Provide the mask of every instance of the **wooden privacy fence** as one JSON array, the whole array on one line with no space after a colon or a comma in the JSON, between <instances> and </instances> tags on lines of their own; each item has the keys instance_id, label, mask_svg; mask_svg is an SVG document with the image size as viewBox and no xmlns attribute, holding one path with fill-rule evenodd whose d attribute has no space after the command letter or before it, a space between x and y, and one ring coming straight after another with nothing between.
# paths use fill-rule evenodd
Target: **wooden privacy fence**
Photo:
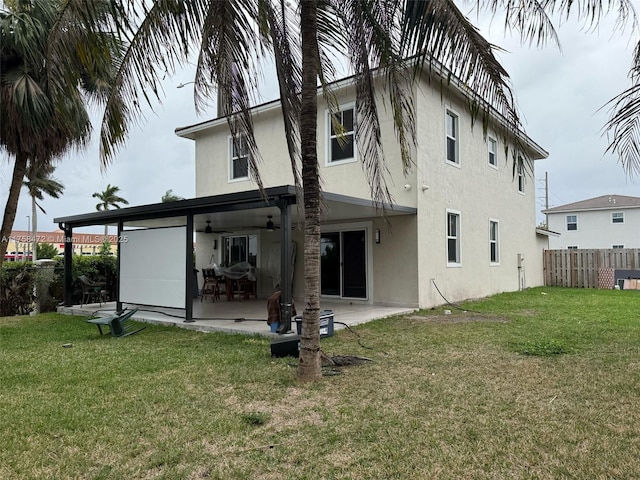
<instances>
[{"instance_id":1,"label":"wooden privacy fence","mask_svg":"<svg viewBox=\"0 0 640 480\"><path fill-rule=\"evenodd\" d=\"M617 270L640 270L640 249L568 249L566 250L544 250L544 270L545 286L559 286L579 288L599 288L599 272L602 267Z\"/></svg>"}]
</instances>

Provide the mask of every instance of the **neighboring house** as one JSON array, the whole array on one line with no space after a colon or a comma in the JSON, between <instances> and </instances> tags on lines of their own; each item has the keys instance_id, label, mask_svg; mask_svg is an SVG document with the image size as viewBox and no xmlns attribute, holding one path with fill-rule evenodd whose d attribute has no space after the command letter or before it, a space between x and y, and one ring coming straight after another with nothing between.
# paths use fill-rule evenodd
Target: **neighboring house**
<instances>
[{"instance_id":1,"label":"neighboring house","mask_svg":"<svg viewBox=\"0 0 640 480\"><path fill-rule=\"evenodd\" d=\"M562 235L549 238L549 249L599 249L622 248L640 248L640 197L635 197L611 194L593 198L548 209L543 211L547 216L549 229Z\"/></svg>"},{"instance_id":2,"label":"neighboring house","mask_svg":"<svg viewBox=\"0 0 640 480\"><path fill-rule=\"evenodd\" d=\"M328 109L319 94L318 123L318 157L323 190L320 287L322 298L353 303L428 308L433 306L543 284L542 253L549 243L545 231L536 229L535 187L531 178L534 160L546 158L548 153L523 133L517 140L529 159L513 173L512 138L506 146L504 134L483 127L482 119L471 120L468 107L468 90L458 89L454 78L448 87L426 77L413 89L416 141L411 172L404 176L391 113L380 96L378 100L382 139L388 172L386 176L394 203L387 206L387 222L371 202L370 191L356 139L358 121L353 82L350 78L335 84L346 141L339 142L331 126ZM242 142L232 142L226 118L219 118L176 129L177 135L196 141L196 198L58 218L68 233L78 226L118 224L118 234L129 242L120 244L120 302L184 308L186 322L192 318L191 296L193 261L190 242L196 232L196 268L201 271L214 263L225 268L242 261L252 266L257 278L257 298L267 299L280 284L284 303L292 294L299 304L304 295L302 209L295 191L279 102L272 102L253 108L254 131L262 159L260 170L266 190L263 195L248 177L248 156ZM149 230L126 230L145 225ZM291 283L281 281L280 271ZM495 124L507 122L496 116ZM72 284L69 272L64 282Z\"/></svg>"},{"instance_id":3,"label":"neighboring house","mask_svg":"<svg viewBox=\"0 0 640 480\"><path fill-rule=\"evenodd\" d=\"M8 238L8 247L5 256L5 260L11 261L28 259L32 259L33 241L35 236L37 243L46 243L51 244L58 249L58 253L62 254L65 241L65 235L63 230L57 230L50 232L44 232L40 231L35 235L30 231L13 230ZM97 234L77 233L72 236L73 242L73 253L78 255L89 256L99 254L102 245L104 241L104 234ZM117 248L117 235L109 235L109 240L111 244L111 250L115 255Z\"/></svg>"}]
</instances>

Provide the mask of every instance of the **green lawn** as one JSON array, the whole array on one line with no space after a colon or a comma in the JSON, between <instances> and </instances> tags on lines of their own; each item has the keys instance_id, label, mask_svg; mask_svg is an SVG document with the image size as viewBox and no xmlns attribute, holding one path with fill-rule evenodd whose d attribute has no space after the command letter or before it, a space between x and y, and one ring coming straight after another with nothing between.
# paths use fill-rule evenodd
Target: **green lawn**
<instances>
[{"instance_id":1,"label":"green lawn","mask_svg":"<svg viewBox=\"0 0 640 480\"><path fill-rule=\"evenodd\" d=\"M440 309L370 323L321 341L328 355L361 355L375 360L362 366L347 367L313 385L296 384L292 359L271 359L268 339L191 331L151 325L141 333L125 338L99 337L97 329L82 318L51 314L28 317L0 318L0 479L479 479L632 479L640 469L640 292L538 288L463 304L467 312L450 307L451 316Z\"/></svg>"}]
</instances>

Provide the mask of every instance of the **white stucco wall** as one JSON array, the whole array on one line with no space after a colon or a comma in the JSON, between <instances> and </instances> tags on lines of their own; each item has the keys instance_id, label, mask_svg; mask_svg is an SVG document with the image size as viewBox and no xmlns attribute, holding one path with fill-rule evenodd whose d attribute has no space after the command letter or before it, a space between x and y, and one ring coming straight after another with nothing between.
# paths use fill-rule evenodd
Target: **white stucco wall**
<instances>
[{"instance_id":1,"label":"white stucco wall","mask_svg":"<svg viewBox=\"0 0 640 480\"><path fill-rule=\"evenodd\" d=\"M555 213L548 213L549 229L562 235L550 238L550 249L564 249L570 246L587 249L605 249L612 248L612 245L624 245L624 248L640 248L640 208L616 208L587 211L579 211ZM567 215L577 215L578 230L567 230ZM613 212L624 213L624 223L612 223L612 216Z\"/></svg>"},{"instance_id":2,"label":"white stucco wall","mask_svg":"<svg viewBox=\"0 0 640 480\"><path fill-rule=\"evenodd\" d=\"M450 302L520 289L523 281L525 287L542 285L542 255L535 232L535 189L530 173L526 179L524 193L519 193L517 180L512 173L512 158L506 156L503 142L495 132L487 132L498 140L498 164L496 169L488 163L488 148L480 121L473 127L464 105L452 94L442 98L440 91L424 88L418 98L418 130L421 141L417 151L418 183L427 186L427 190L418 189L418 242L420 298L419 303L423 307L445 303L443 296ZM461 263L450 267L447 262L446 221L447 208L460 213ZM459 146L460 166L453 165L446 161L445 136L445 113L447 106L459 115ZM499 221L499 263L493 265L490 260L489 220ZM520 270L517 263L519 253L525 259ZM437 292L434 281L442 295Z\"/></svg>"},{"instance_id":3,"label":"white stucco wall","mask_svg":"<svg viewBox=\"0 0 640 480\"><path fill-rule=\"evenodd\" d=\"M384 150L389 170L388 183L396 204L418 208L418 215L389 217L391 231L380 218L352 220L359 224L366 223L368 250L371 256L370 304L408 305L426 308L445 302L435 289L433 281L450 302L480 297L499 292L543 284L541 242L535 232L535 190L531 174L527 177L524 194L518 192L518 184L512 173L512 159L506 157L503 143L498 134L498 168L488 164L488 149L480 122L473 129L465 104L425 82L413 92L416 106L417 150L414 154L415 165L407 177L403 173L391 115L383 104L379 103ZM203 196L255 189L256 185L247 180L229 183L229 134L226 122L222 121L215 126L196 134L196 196ZM292 184L293 178L287 152L280 110L261 111L254 120L255 136L263 158L261 172L265 187ZM325 107L320 103L318 111L318 156L324 191L367 199L371 197L361 162L325 166L327 125ZM446 209L458 210L461 215L461 265L456 267L447 266L446 243ZM459 116L460 167L445 162L445 106L450 106ZM489 219L499 221L499 264L491 264L489 254ZM303 240L301 232L297 231L292 236L298 244L298 258L295 271L294 297L302 298L302 256ZM337 94L341 104L355 101L353 89L347 88ZM372 236L376 228L381 231L381 244L373 243ZM268 248L269 243L278 240L261 237L261 249ZM261 293L267 292L270 288L262 278ZM525 258L522 268L518 268L518 253ZM325 225L324 230L332 230L333 225Z\"/></svg>"},{"instance_id":4,"label":"white stucco wall","mask_svg":"<svg viewBox=\"0 0 640 480\"><path fill-rule=\"evenodd\" d=\"M229 180L229 131L226 121L222 120L213 127L197 133L196 144L196 197L243 191L257 188L256 184L250 180ZM280 108L259 112L254 118L254 129L256 141L261 154L260 173L264 186L276 186L294 183L292 171L287 149ZM370 199L370 190L361 159L362 153L358 152L356 162L327 165L327 119L328 111L325 104L319 98L318 115L318 159L322 181L327 191L349 196ZM385 156L389 172L386 176L389 189L396 203L406 206L415 206L415 194L402 188L408 183L415 187L414 177L405 178L400 160L399 146L396 142L392 119L387 113L381 101L378 106L381 114L381 127ZM352 88L346 88L338 92L337 98L342 105L354 102L355 94Z\"/></svg>"}]
</instances>

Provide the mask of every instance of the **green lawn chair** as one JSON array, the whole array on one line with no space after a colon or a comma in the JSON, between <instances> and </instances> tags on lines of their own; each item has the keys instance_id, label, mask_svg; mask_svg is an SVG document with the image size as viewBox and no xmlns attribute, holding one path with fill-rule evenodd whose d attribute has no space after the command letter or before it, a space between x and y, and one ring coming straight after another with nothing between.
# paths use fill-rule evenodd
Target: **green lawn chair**
<instances>
[{"instance_id":1,"label":"green lawn chair","mask_svg":"<svg viewBox=\"0 0 640 480\"><path fill-rule=\"evenodd\" d=\"M137 328L131 322L131 317L139 310L136 308L132 310L125 309L107 317L91 317L86 321L89 323L94 324L99 328L100 335L104 335L107 332L103 332L102 326L108 326L110 334L115 337L125 337L139 332L145 329L147 327Z\"/></svg>"}]
</instances>

